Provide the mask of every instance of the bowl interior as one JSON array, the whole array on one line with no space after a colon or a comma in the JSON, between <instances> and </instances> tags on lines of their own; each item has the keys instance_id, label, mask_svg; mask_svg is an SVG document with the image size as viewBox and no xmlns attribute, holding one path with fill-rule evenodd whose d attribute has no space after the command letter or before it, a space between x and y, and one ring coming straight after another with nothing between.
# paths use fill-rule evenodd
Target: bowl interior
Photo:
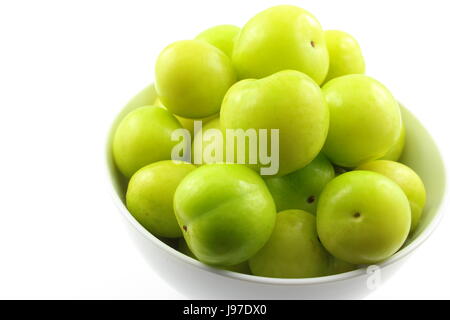
<instances>
[{"instance_id":1,"label":"bowl interior","mask_svg":"<svg viewBox=\"0 0 450 320\"><path fill-rule=\"evenodd\" d=\"M425 185L427 192L427 202L420 222L415 232L408 239L401 250L380 265L388 264L413 250L425 240L437 224L439 216L442 212L438 210L444 199L445 192L446 174L444 164L440 153L434 141L428 132L409 110L401 106L402 115L406 130L406 142L404 151L400 161L415 170L422 179ZM124 203L127 181L118 171L114 163L112 152L112 144L113 136L117 126L126 114L139 107L154 104L156 97L156 93L153 85L149 85L134 97L122 110L115 119L109 133L107 143L107 164L110 181L114 190L114 196ZM161 241L152 236L147 232L152 240ZM132 218L131 214L127 210L127 214Z\"/></svg>"}]
</instances>

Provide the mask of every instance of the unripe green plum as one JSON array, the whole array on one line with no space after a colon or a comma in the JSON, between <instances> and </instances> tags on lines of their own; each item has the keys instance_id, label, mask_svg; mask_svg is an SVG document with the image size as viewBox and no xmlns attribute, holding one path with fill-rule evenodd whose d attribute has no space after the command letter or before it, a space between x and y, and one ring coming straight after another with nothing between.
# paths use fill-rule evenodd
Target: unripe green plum
<instances>
[{"instance_id":1,"label":"unripe green plum","mask_svg":"<svg viewBox=\"0 0 450 320\"><path fill-rule=\"evenodd\" d=\"M225 53L229 57L231 58L235 42L238 35L240 31L239 27L232 25L219 25L210 28L200 33L195 39L205 41L216 47Z\"/></svg>"},{"instance_id":2,"label":"unripe green plum","mask_svg":"<svg viewBox=\"0 0 450 320\"><path fill-rule=\"evenodd\" d=\"M197 259L193 253L190 249L185 240L182 236L178 241L178 251L194 259Z\"/></svg>"},{"instance_id":3,"label":"unripe green plum","mask_svg":"<svg viewBox=\"0 0 450 320\"><path fill-rule=\"evenodd\" d=\"M192 40L185 40L176 42L168 46L162 51L157 60L155 70L155 85L157 93L165 107L172 113L185 118L202 118L210 116L219 112L222 100L225 94L230 87L236 80L235 72L230 59L226 54L212 45L204 41Z\"/></svg>"},{"instance_id":4,"label":"unripe green plum","mask_svg":"<svg viewBox=\"0 0 450 320\"><path fill-rule=\"evenodd\" d=\"M200 164L223 163L227 162L226 156L227 148L226 149L227 144L226 131L221 124L219 116L214 118L202 126L202 132L197 132L193 140L192 145L193 159L201 159L201 163L196 162L196 164ZM234 157L231 163L237 163L237 145L234 145ZM221 138L215 137L220 131ZM221 150L221 154L216 154L217 151ZM248 159L248 154L246 154L246 159ZM201 139L201 145L199 144Z\"/></svg>"},{"instance_id":5,"label":"unripe green plum","mask_svg":"<svg viewBox=\"0 0 450 320\"><path fill-rule=\"evenodd\" d=\"M327 30L325 33L326 42L329 55L330 64L325 83L332 79L346 75L355 74L365 74L365 61L358 43L350 34L336 30Z\"/></svg>"},{"instance_id":6,"label":"unripe green plum","mask_svg":"<svg viewBox=\"0 0 450 320\"><path fill-rule=\"evenodd\" d=\"M403 164L397 162L385 160L378 160L369 162L362 165L357 168L359 170L366 170L379 173L389 178L399 185L409 200L411 211L411 233L415 230L420 220L426 201L426 192L425 187L420 177L409 167Z\"/></svg>"},{"instance_id":7,"label":"unripe green plum","mask_svg":"<svg viewBox=\"0 0 450 320\"><path fill-rule=\"evenodd\" d=\"M178 185L185 176L197 167L189 163L167 160L154 163L146 166L137 171L132 177L129 183L126 195L126 200L127 208L140 224L153 234L160 236L171 238L183 236L178 224L174 213L173 204L173 196Z\"/></svg>"},{"instance_id":8,"label":"unripe green plum","mask_svg":"<svg viewBox=\"0 0 450 320\"><path fill-rule=\"evenodd\" d=\"M183 128L187 129L190 133L192 138L194 137L194 121L202 121L203 126L204 125L210 121L216 118L218 118L218 114L215 114L211 116L203 118L197 119L184 118L180 116L174 114L175 117L179 122ZM167 109L162 103L159 97L155 101L154 105L163 107L163 108Z\"/></svg>"},{"instance_id":9,"label":"unripe green plum","mask_svg":"<svg viewBox=\"0 0 450 320\"><path fill-rule=\"evenodd\" d=\"M224 98L220 115L220 121L223 129L257 129L267 129L269 138L270 130L274 129L279 130L279 176L290 173L302 168L311 162L319 154L327 135L329 120L329 112L319 87L310 77L298 71L289 70L280 72L259 80L249 79L240 81L231 87ZM258 156L258 165L250 166L257 169L261 167L261 162ZM269 144L268 151L272 145Z\"/></svg>"},{"instance_id":10,"label":"unripe green plum","mask_svg":"<svg viewBox=\"0 0 450 320\"><path fill-rule=\"evenodd\" d=\"M400 249L408 235L411 223L411 215L409 203L407 197L398 185L381 174L367 171L353 171L341 175L332 180L323 190L319 199L317 210L317 228L320 239L325 248L335 257L346 262L354 264L368 264L377 263L388 258Z\"/></svg>"},{"instance_id":11,"label":"unripe green plum","mask_svg":"<svg viewBox=\"0 0 450 320\"><path fill-rule=\"evenodd\" d=\"M336 165L352 168L369 161L377 159L385 155L398 139L401 131L401 116L398 103L389 91L379 82L365 75L348 75L331 80L322 89L330 111L330 123L328 135L323 151L326 156Z\"/></svg>"},{"instance_id":12,"label":"unripe green plum","mask_svg":"<svg viewBox=\"0 0 450 320\"><path fill-rule=\"evenodd\" d=\"M123 175L129 178L138 170L146 165L162 160L167 160L171 159L172 148L176 145L176 141L172 141L171 136L173 131L181 128L180 124L171 113L161 107L153 106L145 106L134 110L124 117L117 128L114 135L112 148L115 162L118 168Z\"/></svg>"},{"instance_id":13,"label":"unripe green plum","mask_svg":"<svg viewBox=\"0 0 450 320\"><path fill-rule=\"evenodd\" d=\"M192 152L194 156L194 159L202 159L201 164L216 163L221 163L226 161L226 135L224 130L222 130L219 117L216 117L202 126L202 133L198 132L194 137L192 145ZM206 133L211 129L216 130L221 132L223 140L216 140L214 136L210 136ZM222 156L216 155L214 150L220 148L222 151ZM206 156L206 153L211 149L211 153L210 157ZM195 148L196 144L200 144L201 139L201 148ZM218 158L217 161L213 161L214 158Z\"/></svg>"},{"instance_id":14,"label":"unripe green plum","mask_svg":"<svg viewBox=\"0 0 450 320\"><path fill-rule=\"evenodd\" d=\"M274 231L264 247L249 260L250 269L254 275L267 277L286 278L306 278L323 276L328 274L329 255L323 247L318 239L316 228L316 218L311 214L301 210L289 210L278 213Z\"/></svg>"},{"instance_id":15,"label":"unripe green plum","mask_svg":"<svg viewBox=\"0 0 450 320\"><path fill-rule=\"evenodd\" d=\"M328 182L334 178L335 174L332 164L320 153L312 162L305 167L290 174L280 177L270 177L266 179L266 183L274 199L278 211L282 211L290 209L300 209L315 214L318 199L322 190Z\"/></svg>"},{"instance_id":16,"label":"unripe green plum","mask_svg":"<svg viewBox=\"0 0 450 320\"><path fill-rule=\"evenodd\" d=\"M402 155L404 148L406 140L406 132L405 128L404 123L402 123L400 135L397 140L394 144L383 157L380 158L380 160L385 160L398 161Z\"/></svg>"},{"instance_id":17,"label":"unripe green plum","mask_svg":"<svg viewBox=\"0 0 450 320\"><path fill-rule=\"evenodd\" d=\"M232 58L239 79L256 78L262 78L283 70L295 70L300 71L308 75L320 85L328 74L329 60L324 33L320 24L313 15L303 9L289 5L281 5L273 7L261 12L255 16L243 27L235 45Z\"/></svg>"},{"instance_id":18,"label":"unripe green plum","mask_svg":"<svg viewBox=\"0 0 450 320\"><path fill-rule=\"evenodd\" d=\"M241 263L233 266L224 267L223 269L225 270L246 274L251 274L248 263L249 262L245 261ZM194 259L197 259L193 253L188 246L184 238L180 237L178 243L178 251Z\"/></svg>"},{"instance_id":19,"label":"unripe green plum","mask_svg":"<svg viewBox=\"0 0 450 320\"><path fill-rule=\"evenodd\" d=\"M193 159L201 159L201 164L219 163L223 163L227 162L227 144L226 129L221 124L220 118L216 116L216 118L206 123L202 128L202 132L196 133L192 145L192 150L194 157ZM230 162L233 163L238 163L238 157L237 153L239 144L235 143L234 148L234 156ZM247 147L245 155L246 164L249 158ZM216 137L220 133L222 137ZM201 139L201 145L199 144ZM196 164L200 164L197 161Z\"/></svg>"},{"instance_id":20,"label":"unripe green plum","mask_svg":"<svg viewBox=\"0 0 450 320\"><path fill-rule=\"evenodd\" d=\"M207 264L225 267L235 265L244 262L260 250L269 238L275 224L276 214L275 204L262 178L255 172L243 165L231 164L211 164L202 166L185 177L176 190L174 200L175 213L179 224L183 231L183 235L189 247L198 259Z\"/></svg>"},{"instance_id":21,"label":"unripe green plum","mask_svg":"<svg viewBox=\"0 0 450 320\"><path fill-rule=\"evenodd\" d=\"M175 116L182 126L190 132L191 136L191 138L194 138L195 134L194 129L194 122L196 121L200 121L202 122L202 126L204 126L211 121L218 118L219 114L214 114L214 115L207 117L199 119L194 119L184 118L179 116Z\"/></svg>"}]
</instances>

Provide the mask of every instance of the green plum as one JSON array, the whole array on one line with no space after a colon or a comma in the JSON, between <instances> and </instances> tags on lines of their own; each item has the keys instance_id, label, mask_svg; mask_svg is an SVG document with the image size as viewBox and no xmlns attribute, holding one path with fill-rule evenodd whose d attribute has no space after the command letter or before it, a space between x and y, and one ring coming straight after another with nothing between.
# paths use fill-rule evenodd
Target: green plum
<instances>
[{"instance_id":1,"label":"green plum","mask_svg":"<svg viewBox=\"0 0 450 320\"><path fill-rule=\"evenodd\" d=\"M322 89L330 111L330 118L329 131L323 152L333 163L339 166L352 168L369 161L377 159L385 155L398 139L401 132L401 116L398 103L389 91L379 82L365 75L348 75L331 80Z\"/></svg>"},{"instance_id":2,"label":"green plum","mask_svg":"<svg viewBox=\"0 0 450 320\"><path fill-rule=\"evenodd\" d=\"M184 118L180 116L174 114L175 117L179 122L183 128L187 129L190 133L192 138L194 137L194 121L202 121L203 125L214 119L218 117L218 113L211 116L203 118L197 119ZM154 105L159 106L166 108L165 107L162 103L159 97L155 101Z\"/></svg>"},{"instance_id":3,"label":"green plum","mask_svg":"<svg viewBox=\"0 0 450 320\"><path fill-rule=\"evenodd\" d=\"M365 74L365 62L358 42L349 34L338 30L327 30L325 33L326 42L329 55L330 64L325 83L335 78L352 74Z\"/></svg>"},{"instance_id":4,"label":"green plum","mask_svg":"<svg viewBox=\"0 0 450 320\"><path fill-rule=\"evenodd\" d=\"M323 276L328 274L329 266L329 255L319 241L316 230L316 218L311 214L305 211L299 210L288 210L278 213L274 230L270 238L264 247L253 256L249 261L250 268L253 274L258 276L282 278L306 278Z\"/></svg>"},{"instance_id":5,"label":"green plum","mask_svg":"<svg viewBox=\"0 0 450 320\"><path fill-rule=\"evenodd\" d=\"M411 233L415 230L420 220L426 201L426 192L425 187L420 177L409 167L403 164L397 162L386 160L378 160L369 162L362 165L357 168L359 170L366 170L379 173L389 178L399 185L409 200L411 211Z\"/></svg>"},{"instance_id":6,"label":"green plum","mask_svg":"<svg viewBox=\"0 0 450 320\"><path fill-rule=\"evenodd\" d=\"M138 170L148 164L158 161L171 159L172 148L176 145L176 141L172 141L171 136L173 131L181 128L180 124L171 113L161 107L153 106L145 106L136 109L125 116L118 126L114 135L112 148L115 162L118 168L123 175L129 178Z\"/></svg>"},{"instance_id":7,"label":"green plum","mask_svg":"<svg viewBox=\"0 0 450 320\"><path fill-rule=\"evenodd\" d=\"M251 274L251 272L249 268L248 261L245 261L241 263L233 266L224 267L223 269L225 270L246 274ZM184 238L180 237L178 243L178 251L194 259L197 259L193 253L188 246Z\"/></svg>"},{"instance_id":8,"label":"green plum","mask_svg":"<svg viewBox=\"0 0 450 320\"><path fill-rule=\"evenodd\" d=\"M397 140L394 144L383 157L380 158L380 160L385 160L398 161L402 155L404 148L406 140L406 132L405 128L404 123L402 123L400 136L399 136Z\"/></svg>"},{"instance_id":9,"label":"green plum","mask_svg":"<svg viewBox=\"0 0 450 320\"><path fill-rule=\"evenodd\" d=\"M224 131L221 126L219 117L217 117L202 126L202 133L198 132L194 137L192 147L195 162L199 164L196 159L201 159L201 164L215 163L220 163L225 162L226 148L226 135ZM209 130L216 130L222 134L223 139L217 140L215 136L208 134ZM222 154L215 154L215 149L222 150ZM196 144L202 147L195 148ZM200 139L201 140L201 146L200 144Z\"/></svg>"},{"instance_id":10,"label":"green plum","mask_svg":"<svg viewBox=\"0 0 450 320\"><path fill-rule=\"evenodd\" d=\"M237 71L239 79L256 78L262 78L283 70L297 70L309 75L319 86L323 81L328 73L329 60L325 37L322 27L315 17L305 10L292 5L280 5L268 9L254 16L242 29L236 41L232 57L233 63Z\"/></svg>"},{"instance_id":11,"label":"green plum","mask_svg":"<svg viewBox=\"0 0 450 320\"><path fill-rule=\"evenodd\" d=\"M196 164L223 163L228 162L237 163L238 159L237 150L238 152L238 143L235 143L234 148L234 156L231 161L227 161L226 154L227 156L227 142L226 129L221 124L220 118L218 117L208 122L202 126L202 132L197 132L192 143L192 147L194 158L193 158ZM248 150L246 150L245 159L249 160L248 154ZM247 143L245 147L249 147Z\"/></svg>"},{"instance_id":12,"label":"green plum","mask_svg":"<svg viewBox=\"0 0 450 320\"><path fill-rule=\"evenodd\" d=\"M218 119L218 114L214 114L214 115L207 117L199 119L194 119L184 118L179 116L175 116L183 127L183 128L187 129L190 133L193 139L195 134L194 129L194 122L197 121L201 121L203 126L205 125L214 119Z\"/></svg>"},{"instance_id":13,"label":"green plum","mask_svg":"<svg viewBox=\"0 0 450 320\"><path fill-rule=\"evenodd\" d=\"M193 253L190 249L185 240L182 236L178 241L178 251L194 259L197 259Z\"/></svg>"},{"instance_id":14,"label":"green plum","mask_svg":"<svg viewBox=\"0 0 450 320\"><path fill-rule=\"evenodd\" d=\"M229 88L236 80L235 72L230 59L226 54L212 45L204 41L194 40L185 40L173 43L164 49L160 54L157 60L155 70L155 85L157 93L165 107L172 113L185 118L202 118L210 116L219 112L222 100L225 94Z\"/></svg>"},{"instance_id":15,"label":"green plum","mask_svg":"<svg viewBox=\"0 0 450 320\"><path fill-rule=\"evenodd\" d=\"M183 231L183 235L189 247L198 259L207 264L225 267L239 264L247 260L259 250L269 238L274 227L276 216L275 204L262 178L252 170L243 165L231 164L209 164L198 168L183 179L175 192L174 201L175 213L179 224Z\"/></svg>"},{"instance_id":16,"label":"green plum","mask_svg":"<svg viewBox=\"0 0 450 320\"><path fill-rule=\"evenodd\" d=\"M321 192L325 185L334 178L335 174L333 165L320 153L312 162L305 167L290 174L280 177L270 177L266 179L266 183L274 199L278 211L290 209L300 209L315 214L318 199Z\"/></svg>"},{"instance_id":17,"label":"green plum","mask_svg":"<svg viewBox=\"0 0 450 320\"><path fill-rule=\"evenodd\" d=\"M321 242L332 255L339 259L352 264L368 264L377 263L386 259L399 250L408 236L411 223L411 213L407 197L398 185L381 174L367 171L353 171L341 175L332 180L323 190L319 199L317 210L317 229Z\"/></svg>"},{"instance_id":18,"label":"green plum","mask_svg":"<svg viewBox=\"0 0 450 320\"><path fill-rule=\"evenodd\" d=\"M197 167L189 163L167 160L150 164L137 171L132 177L129 183L126 195L126 200L127 208L140 224L153 234L160 236L171 238L183 236L178 224L174 213L173 204L173 199L175 191L180 182L185 176Z\"/></svg>"},{"instance_id":19,"label":"green plum","mask_svg":"<svg viewBox=\"0 0 450 320\"><path fill-rule=\"evenodd\" d=\"M240 31L239 27L232 25L219 25L210 28L197 35L196 40L200 40L205 41L216 47L225 53L229 57L231 58L235 42L238 35Z\"/></svg>"},{"instance_id":20,"label":"green plum","mask_svg":"<svg viewBox=\"0 0 450 320\"><path fill-rule=\"evenodd\" d=\"M202 125L202 132L197 132L192 143L193 158L196 164L224 163L227 162L226 155L226 148L227 144L226 131L221 124L219 116ZM237 143L234 147L234 157L231 163L237 163Z\"/></svg>"},{"instance_id":21,"label":"green plum","mask_svg":"<svg viewBox=\"0 0 450 320\"><path fill-rule=\"evenodd\" d=\"M270 133L271 129L279 130L279 168L278 175L281 176L293 172L306 166L318 155L326 139L329 123L329 112L319 86L308 76L298 71L285 70L262 79L249 79L240 81L231 87L224 98L220 115L220 123L224 129L242 129L246 131L250 129L266 129ZM258 169L262 167L262 162L259 156L257 164L250 167ZM271 149L273 145L268 144Z\"/></svg>"}]
</instances>

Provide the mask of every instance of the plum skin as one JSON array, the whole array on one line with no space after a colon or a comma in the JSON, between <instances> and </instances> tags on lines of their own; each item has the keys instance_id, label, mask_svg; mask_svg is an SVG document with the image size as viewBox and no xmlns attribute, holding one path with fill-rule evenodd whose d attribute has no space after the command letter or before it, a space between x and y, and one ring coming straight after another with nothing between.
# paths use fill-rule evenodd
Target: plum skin
<instances>
[{"instance_id":1,"label":"plum skin","mask_svg":"<svg viewBox=\"0 0 450 320\"><path fill-rule=\"evenodd\" d=\"M297 209L304 210L312 214L316 213L317 202L321 192L325 185L334 178L335 174L332 164L328 161L324 155L320 154L309 164L303 168L287 175L280 177L268 177L265 181L273 197L277 207L277 211L282 211L290 209Z\"/></svg>"},{"instance_id":2,"label":"plum skin","mask_svg":"<svg viewBox=\"0 0 450 320\"><path fill-rule=\"evenodd\" d=\"M402 123L400 136L394 144L383 157L380 158L380 160L385 160L398 161L401 157L405 146L406 138L406 129L404 123Z\"/></svg>"},{"instance_id":3,"label":"plum skin","mask_svg":"<svg viewBox=\"0 0 450 320\"><path fill-rule=\"evenodd\" d=\"M220 50L205 41L193 40L182 40L171 44L164 49L157 58L155 69L155 85L156 91L163 105L172 113L182 117L195 119L208 117L219 112L222 100L229 87L237 80L230 58Z\"/></svg>"},{"instance_id":4,"label":"plum skin","mask_svg":"<svg viewBox=\"0 0 450 320\"><path fill-rule=\"evenodd\" d=\"M329 255L323 247L318 239L316 229L316 218L311 214L305 211L299 210L287 210L278 213L274 231L264 247L254 256L249 261L250 269L254 275L279 278L305 278L325 276L329 273Z\"/></svg>"},{"instance_id":5,"label":"plum skin","mask_svg":"<svg viewBox=\"0 0 450 320\"><path fill-rule=\"evenodd\" d=\"M182 127L173 115L163 108L155 106L145 106L136 109L125 116L119 124L114 134L112 148L115 163L119 170L125 177L130 178L138 170L146 165L159 161L171 159L172 148L177 144L171 138L172 132Z\"/></svg>"},{"instance_id":6,"label":"plum skin","mask_svg":"<svg viewBox=\"0 0 450 320\"><path fill-rule=\"evenodd\" d=\"M240 31L239 27L232 25L218 25L205 30L196 36L195 40L200 40L205 41L216 47L225 53L229 57L231 58L236 40L238 35Z\"/></svg>"},{"instance_id":7,"label":"plum skin","mask_svg":"<svg viewBox=\"0 0 450 320\"><path fill-rule=\"evenodd\" d=\"M321 242L332 255L339 259L352 264L368 264L377 263L386 259L399 250L409 234L411 222L411 213L408 199L400 187L393 181L378 173L366 171L353 171L342 174L331 181L322 192L319 201L317 211L317 229Z\"/></svg>"},{"instance_id":8,"label":"plum skin","mask_svg":"<svg viewBox=\"0 0 450 320\"><path fill-rule=\"evenodd\" d=\"M328 135L322 152L336 165L349 168L353 168L366 162L377 159L385 155L394 144L400 136L402 123L399 105L388 89L376 80L364 75L348 75L331 80L325 85L322 90L330 112L330 123Z\"/></svg>"},{"instance_id":9,"label":"plum skin","mask_svg":"<svg viewBox=\"0 0 450 320\"><path fill-rule=\"evenodd\" d=\"M325 35L329 55L330 65L327 76L324 82L325 83L335 78L346 75L355 74L365 74L365 62L358 42L350 35L342 31L334 30L326 30Z\"/></svg>"},{"instance_id":10,"label":"plum skin","mask_svg":"<svg viewBox=\"0 0 450 320\"><path fill-rule=\"evenodd\" d=\"M275 223L276 211L274 202L263 180L257 173L243 165L233 164L209 164L200 167L185 177L176 190L174 198L174 204L175 214L185 239L195 256L201 261L207 264L225 267L235 265L246 261L258 251L269 238Z\"/></svg>"},{"instance_id":11,"label":"plum skin","mask_svg":"<svg viewBox=\"0 0 450 320\"><path fill-rule=\"evenodd\" d=\"M225 270L246 274L251 274L250 267L249 269L248 261L245 261L241 263L236 265L226 267L222 268ZM184 238L182 236L178 241L178 251L192 258L197 260L196 256L193 253L187 244Z\"/></svg>"},{"instance_id":12,"label":"plum skin","mask_svg":"<svg viewBox=\"0 0 450 320\"><path fill-rule=\"evenodd\" d=\"M127 208L137 221L153 234L164 237L172 238L181 237L182 233L179 227L174 213L173 204L173 196L178 185L185 176L196 168L194 165L187 163L167 160L157 162L146 166L137 171L132 177L128 185L126 196L126 200Z\"/></svg>"},{"instance_id":13,"label":"plum skin","mask_svg":"<svg viewBox=\"0 0 450 320\"><path fill-rule=\"evenodd\" d=\"M248 21L241 31L235 45L232 57L233 63L237 71L239 79L262 78L283 70L297 70L309 75L318 85L322 84L328 72L329 60L324 33L320 24L314 16L306 10L290 5L280 5L268 9L261 12Z\"/></svg>"},{"instance_id":14,"label":"plum skin","mask_svg":"<svg viewBox=\"0 0 450 320\"><path fill-rule=\"evenodd\" d=\"M419 176L412 169L405 165L397 162L386 160L378 160L369 162L362 165L357 168L359 170L366 170L379 173L389 178L399 185L407 197L411 208L411 233L416 229L422 215L422 212L426 202L426 192L424 184Z\"/></svg>"},{"instance_id":15,"label":"plum skin","mask_svg":"<svg viewBox=\"0 0 450 320\"><path fill-rule=\"evenodd\" d=\"M259 80L251 79L243 80L233 85L224 98L220 114L220 122L223 130L230 129L264 129L268 130L275 129L279 130L279 169L278 176L282 176L302 168L311 162L319 153L326 139L329 123L329 111L321 92L320 88L308 75L292 70L285 70ZM249 166L255 169L261 168L260 162L255 166Z\"/></svg>"},{"instance_id":16,"label":"plum skin","mask_svg":"<svg viewBox=\"0 0 450 320\"><path fill-rule=\"evenodd\" d=\"M188 130L191 135L191 138L193 138L195 134L194 129L194 122L197 121L201 121L203 126L204 125L216 118L218 118L218 114L215 114L211 116L204 118L194 119L188 118L184 118L180 116L174 114L174 117L178 120L182 127ZM158 96L157 98L153 104L153 105L163 107L161 108L167 109L162 103L160 98Z\"/></svg>"}]
</instances>

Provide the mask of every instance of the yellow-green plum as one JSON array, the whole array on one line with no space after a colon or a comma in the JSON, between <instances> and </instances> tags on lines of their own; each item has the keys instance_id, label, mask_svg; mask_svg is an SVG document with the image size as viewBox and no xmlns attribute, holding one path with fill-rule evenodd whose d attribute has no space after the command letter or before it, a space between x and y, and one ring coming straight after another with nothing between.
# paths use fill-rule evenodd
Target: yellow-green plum
<instances>
[{"instance_id":1,"label":"yellow-green plum","mask_svg":"<svg viewBox=\"0 0 450 320\"><path fill-rule=\"evenodd\" d=\"M183 127L189 131L191 135L191 138L194 138L195 133L194 130L194 122L197 121L201 121L203 127L205 125L214 119L218 119L218 114L214 114L214 115L207 117L199 119L194 119L184 118L179 116L175 116Z\"/></svg>"},{"instance_id":2,"label":"yellow-green plum","mask_svg":"<svg viewBox=\"0 0 450 320\"><path fill-rule=\"evenodd\" d=\"M192 139L194 136L194 121L201 121L203 125L204 125L213 119L217 118L219 114L215 114L211 116L203 118L197 119L184 118L180 116L174 114L175 117L179 122L183 128L187 129L190 133ZM159 97L155 101L154 105L159 106L166 108L165 107L162 103Z\"/></svg>"},{"instance_id":3,"label":"yellow-green plum","mask_svg":"<svg viewBox=\"0 0 450 320\"><path fill-rule=\"evenodd\" d=\"M274 231L264 247L253 256L249 261L250 268L253 274L259 276L281 278L306 278L323 276L328 274L329 266L329 255L319 241L316 230L316 218L311 214L305 211L299 210L286 210L278 213Z\"/></svg>"},{"instance_id":4,"label":"yellow-green plum","mask_svg":"<svg viewBox=\"0 0 450 320\"><path fill-rule=\"evenodd\" d=\"M350 34L336 30L327 30L325 33L326 42L329 55L329 59L330 63L328 72L325 83L332 79L346 75L355 74L365 74L365 63L360 46L356 40Z\"/></svg>"},{"instance_id":5,"label":"yellow-green plum","mask_svg":"<svg viewBox=\"0 0 450 320\"><path fill-rule=\"evenodd\" d=\"M394 144L383 157L380 158L380 160L385 160L398 161L402 155L404 148L406 140L406 132L404 123L402 123L400 136L399 136L397 140Z\"/></svg>"},{"instance_id":6,"label":"yellow-green plum","mask_svg":"<svg viewBox=\"0 0 450 320\"><path fill-rule=\"evenodd\" d=\"M174 43L165 48L160 54L157 60L155 70L155 85L157 93L163 104L170 112L179 116L187 118L202 118L210 116L219 112L222 100L225 94L229 88L236 80L235 72L230 59L226 54L212 45L204 41L194 40L182 40Z\"/></svg>"},{"instance_id":7,"label":"yellow-green plum","mask_svg":"<svg viewBox=\"0 0 450 320\"><path fill-rule=\"evenodd\" d=\"M236 41L232 57L233 63L237 71L239 79L256 78L262 78L283 70L297 70L307 74L320 85L328 74L329 60L324 33L320 24L312 14L298 7L289 5L281 5L273 7L261 12L252 18L242 29Z\"/></svg>"},{"instance_id":8,"label":"yellow-green plum","mask_svg":"<svg viewBox=\"0 0 450 320\"><path fill-rule=\"evenodd\" d=\"M346 262L354 264L368 264L377 263L388 258L400 249L408 235L411 223L411 214L408 199L400 187L390 179L378 173L366 171L353 171L341 175L332 180L323 190L319 199L317 210L317 228L320 239L325 248L335 257Z\"/></svg>"},{"instance_id":9,"label":"yellow-green plum","mask_svg":"<svg viewBox=\"0 0 450 320\"><path fill-rule=\"evenodd\" d=\"M153 105L162 107L166 109L167 109L163 104L160 98L158 97L157 96L156 100L155 100Z\"/></svg>"},{"instance_id":10,"label":"yellow-green plum","mask_svg":"<svg viewBox=\"0 0 450 320\"><path fill-rule=\"evenodd\" d=\"M317 201L322 190L328 182L334 178L335 174L333 165L320 153L312 162L305 167L282 177L270 177L265 180L268 187L274 199L278 211L290 209L300 209L315 214L316 210Z\"/></svg>"},{"instance_id":11,"label":"yellow-green plum","mask_svg":"<svg viewBox=\"0 0 450 320\"><path fill-rule=\"evenodd\" d=\"M366 170L379 173L389 178L399 185L409 200L411 211L411 232L414 231L418 224L422 215L422 212L426 202L426 192L425 187L420 177L409 167L403 164L397 162L385 160L376 160L363 164L356 169L361 170Z\"/></svg>"},{"instance_id":12,"label":"yellow-green plum","mask_svg":"<svg viewBox=\"0 0 450 320\"><path fill-rule=\"evenodd\" d=\"M240 31L239 27L232 25L219 25L210 28L200 33L195 39L205 41L216 47L222 51L228 56L231 57L236 39Z\"/></svg>"},{"instance_id":13,"label":"yellow-green plum","mask_svg":"<svg viewBox=\"0 0 450 320\"><path fill-rule=\"evenodd\" d=\"M216 117L202 126L202 133L198 132L194 137L192 145L192 150L194 157L193 157L197 164L220 163L226 162L226 134L224 130L222 130L219 117ZM210 134L211 132L214 133L214 131L221 134L222 139L217 139L215 134ZM222 150L220 154L216 154L216 150ZM201 158L201 162L199 161Z\"/></svg>"},{"instance_id":14,"label":"yellow-green plum","mask_svg":"<svg viewBox=\"0 0 450 320\"><path fill-rule=\"evenodd\" d=\"M173 115L163 108L156 106L145 106L136 109L125 116L118 126L114 135L112 148L115 162L118 168L123 175L129 178L138 170L148 164L158 161L171 159L172 148L176 145L176 141L172 141L171 136L174 130L180 129L181 125Z\"/></svg>"},{"instance_id":15,"label":"yellow-green plum","mask_svg":"<svg viewBox=\"0 0 450 320\"><path fill-rule=\"evenodd\" d=\"M259 141L261 141L260 129L266 129L268 140L268 150L273 148L271 130L278 130L279 136L279 176L293 172L306 166L318 155L326 139L329 123L329 111L319 87L309 76L297 71L285 70L262 79L249 79L240 81L231 87L224 98L220 115L220 121L223 129L241 129L245 131L252 129L257 129ZM263 162L258 154L257 165L250 166L257 169L261 168Z\"/></svg>"},{"instance_id":16,"label":"yellow-green plum","mask_svg":"<svg viewBox=\"0 0 450 320\"><path fill-rule=\"evenodd\" d=\"M194 259L197 259L193 253L190 249L185 240L182 236L178 241L178 251Z\"/></svg>"},{"instance_id":17,"label":"yellow-green plum","mask_svg":"<svg viewBox=\"0 0 450 320\"><path fill-rule=\"evenodd\" d=\"M248 261L245 261L241 263L233 266L224 267L223 269L225 270L246 274L251 274L251 272L249 268ZM197 259L193 253L188 246L184 238L182 236L178 241L178 251L194 259Z\"/></svg>"},{"instance_id":18,"label":"yellow-green plum","mask_svg":"<svg viewBox=\"0 0 450 320\"><path fill-rule=\"evenodd\" d=\"M398 103L387 88L374 79L364 75L348 75L331 80L322 89L329 108L330 114L329 132L323 150L324 154L335 164L339 166L352 168L369 161L377 159L385 155L398 139L401 132L401 116Z\"/></svg>"},{"instance_id":19,"label":"yellow-green plum","mask_svg":"<svg viewBox=\"0 0 450 320\"><path fill-rule=\"evenodd\" d=\"M229 162L227 156L227 137L226 130L222 125L219 117L216 118L206 123L202 128L202 132L197 132L192 143L192 148L194 157L193 158L196 164L223 163L238 163L238 154L239 144L236 137L233 136L234 142L234 155ZM249 149L248 141L245 141L245 153L244 157L245 163L249 162ZM248 166L256 168L255 166L250 165Z\"/></svg>"},{"instance_id":20,"label":"yellow-green plum","mask_svg":"<svg viewBox=\"0 0 450 320\"><path fill-rule=\"evenodd\" d=\"M132 177L129 183L126 195L126 203L128 209L138 222L153 234L160 236L171 238L183 236L178 224L174 213L173 204L173 197L176 189L180 182L185 176L197 167L189 163L167 160L154 163L146 166L137 171Z\"/></svg>"},{"instance_id":21,"label":"yellow-green plum","mask_svg":"<svg viewBox=\"0 0 450 320\"><path fill-rule=\"evenodd\" d=\"M263 180L257 173L243 165L231 164L210 164L199 167L184 178L175 192L174 201L175 213L185 239L189 247L197 258L204 263L223 267L236 265L247 260L263 247L273 230L276 217L276 211L274 202Z\"/></svg>"}]
</instances>

